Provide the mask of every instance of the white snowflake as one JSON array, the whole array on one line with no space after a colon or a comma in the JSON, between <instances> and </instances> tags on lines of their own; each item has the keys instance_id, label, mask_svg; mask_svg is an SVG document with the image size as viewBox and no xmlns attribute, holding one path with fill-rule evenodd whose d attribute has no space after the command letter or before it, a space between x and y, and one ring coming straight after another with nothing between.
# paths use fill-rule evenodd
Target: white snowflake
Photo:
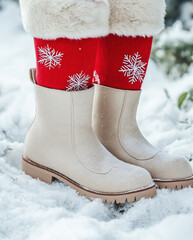
<instances>
[{"instance_id":1,"label":"white snowflake","mask_svg":"<svg viewBox=\"0 0 193 240\"><path fill-rule=\"evenodd\" d=\"M69 85L66 90L69 91L75 91L84 90L88 88L88 81L90 78L90 76L89 75L85 75L82 70L82 72L79 74L74 74L73 76L69 76L69 81L68 79Z\"/></svg>"},{"instance_id":2,"label":"white snowflake","mask_svg":"<svg viewBox=\"0 0 193 240\"><path fill-rule=\"evenodd\" d=\"M93 82L99 84L100 84L100 79L98 73L95 71L94 70L93 77Z\"/></svg>"},{"instance_id":3,"label":"white snowflake","mask_svg":"<svg viewBox=\"0 0 193 240\"><path fill-rule=\"evenodd\" d=\"M130 83L132 84L138 81L143 82L145 75L145 68L147 64L141 61L141 57L139 53L137 51L137 53L132 56L133 55L125 55L123 62L124 65L123 65L119 71L124 73L124 76L128 77Z\"/></svg>"},{"instance_id":4,"label":"white snowflake","mask_svg":"<svg viewBox=\"0 0 193 240\"><path fill-rule=\"evenodd\" d=\"M57 66L61 66L61 62L63 55L63 53L56 51L50 47L49 46L48 44L46 47L40 47L42 48L38 47L40 60L38 61L39 63L44 65L44 66L49 68L49 71L52 67L53 68Z\"/></svg>"}]
</instances>

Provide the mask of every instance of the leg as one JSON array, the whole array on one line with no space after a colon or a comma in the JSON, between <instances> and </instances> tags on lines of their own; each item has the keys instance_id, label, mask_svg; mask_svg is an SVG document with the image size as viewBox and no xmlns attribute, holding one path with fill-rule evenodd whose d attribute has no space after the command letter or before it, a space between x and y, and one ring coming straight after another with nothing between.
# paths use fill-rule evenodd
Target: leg
<instances>
[{"instance_id":1,"label":"leg","mask_svg":"<svg viewBox=\"0 0 193 240\"><path fill-rule=\"evenodd\" d=\"M140 90L146 73L147 68L151 50L152 42L152 37L143 37L139 36L133 37L118 36L114 34L111 34L106 37L99 39L99 42L95 68L96 73L99 75L101 85L117 89L130 90Z\"/></svg>"},{"instance_id":2,"label":"leg","mask_svg":"<svg viewBox=\"0 0 193 240\"><path fill-rule=\"evenodd\" d=\"M141 85L144 79L151 49L152 36L158 32L163 28L165 9L165 5L164 0L156 1L152 0L144 1L121 0L118 6L113 0L111 0L111 32L113 35L101 39L98 50L95 73L98 77L100 84L95 86L95 91L93 117L93 126L95 133L101 142L113 155L127 163L130 163L144 168L149 171L154 180L160 188L166 187L172 189L180 189L184 187L193 186L192 170L190 164L183 158L179 156L172 156L155 148L144 138L139 129L136 120L136 114L141 91Z\"/></svg>"},{"instance_id":3,"label":"leg","mask_svg":"<svg viewBox=\"0 0 193 240\"><path fill-rule=\"evenodd\" d=\"M89 89L92 85L92 79L94 67L96 56L96 49L98 41L98 38L77 39L73 39L61 38L54 40L46 40L34 38L35 45L37 66L36 75L36 80L38 85L45 87L56 89L71 91L76 90L74 91Z\"/></svg>"},{"instance_id":4,"label":"leg","mask_svg":"<svg viewBox=\"0 0 193 240\"><path fill-rule=\"evenodd\" d=\"M52 1L46 0L21 0L22 13L25 28L35 39L35 44L37 60L37 70L32 70L31 75L34 85L36 100L36 117L26 137L24 148L24 153L22 162L23 169L26 173L35 178L39 178L46 182L51 183L54 178L59 179L73 188L81 195L85 196L90 199L95 198L100 198L104 201L111 202L121 202L138 200L143 197L151 197L155 195L155 186L149 173L142 168L121 162L107 151L97 139L91 127L92 109L94 89L91 85L91 81L93 73L96 54L96 50L97 38L109 34L109 6L106 0L97 1L81 0L56 0Z\"/></svg>"}]
</instances>

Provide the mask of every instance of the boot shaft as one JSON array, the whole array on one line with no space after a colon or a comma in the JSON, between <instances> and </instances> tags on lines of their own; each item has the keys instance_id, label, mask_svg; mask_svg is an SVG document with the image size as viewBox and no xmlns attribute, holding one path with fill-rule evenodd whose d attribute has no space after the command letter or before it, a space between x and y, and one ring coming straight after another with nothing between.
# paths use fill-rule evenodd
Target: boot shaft
<instances>
[{"instance_id":1,"label":"boot shaft","mask_svg":"<svg viewBox=\"0 0 193 240\"><path fill-rule=\"evenodd\" d=\"M139 101L141 93L141 91L136 91L122 90L96 85L95 88L94 100L93 109L93 116L92 123L94 131L98 138L105 147L114 155L120 159L125 161L129 158L127 153L129 152L131 162L134 163L136 159L148 159L154 156L158 153L158 150L151 146L148 142L144 137L139 129L136 119L136 115ZM139 149L138 146L142 146Z\"/></svg>"}]
</instances>

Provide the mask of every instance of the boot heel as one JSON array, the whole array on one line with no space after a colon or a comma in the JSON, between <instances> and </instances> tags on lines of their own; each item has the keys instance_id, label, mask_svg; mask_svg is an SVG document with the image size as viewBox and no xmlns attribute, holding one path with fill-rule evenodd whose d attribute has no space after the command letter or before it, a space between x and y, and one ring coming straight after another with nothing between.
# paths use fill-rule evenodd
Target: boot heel
<instances>
[{"instance_id":1,"label":"boot heel","mask_svg":"<svg viewBox=\"0 0 193 240\"><path fill-rule=\"evenodd\" d=\"M22 171L26 172L24 173L32 177L33 178L39 179L44 182L50 184L52 183L53 179L53 178L52 174L48 171L46 171L46 170L39 167L33 165L29 163L23 158L22 159Z\"/></svg>"}]
</instances>

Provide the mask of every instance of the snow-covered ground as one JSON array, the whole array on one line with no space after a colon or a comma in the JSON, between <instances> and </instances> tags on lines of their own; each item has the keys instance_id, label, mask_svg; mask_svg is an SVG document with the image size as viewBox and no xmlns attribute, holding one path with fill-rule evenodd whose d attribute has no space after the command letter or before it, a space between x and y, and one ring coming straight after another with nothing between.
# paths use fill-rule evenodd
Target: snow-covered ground
<instances>
[{"instance_id":1,"label":"snow-covered ground","mask_svg":"<svg viewBox=\"0 0 193 240\"><path fill-rule=\"evenodd\" d=\"M48 185L25 175L21 170L21 158L24 138L34 115L34 104L33 87L28 78L28 69L34 66L35 62L32 38L25 33L22 28L19 8L16 3L4 0L4 10L0 12L0 133L0 240L7 240L65 240L172 240L193 240L193 189L185 189L178 191L158 190L157 196L148 200L142 199L140 202L118 206L112 205L106 205L97 200L90 202L84 198L79 196L71 189L58 182ZM152 143L171 153L179 153L191 159L193 151L193 127L191 121L193 117L193 108L186 112L180 111L177 107L177 97L185 90L189 90L192 85L193 72L177 82L169 82L162 74L155 64L151 61L145 83L138 116L140 125L144 133ZM170 95L169 100L163 90L167 89ZM179 123L187 119L187 123Z\"/></svg>"}]
</instances>

